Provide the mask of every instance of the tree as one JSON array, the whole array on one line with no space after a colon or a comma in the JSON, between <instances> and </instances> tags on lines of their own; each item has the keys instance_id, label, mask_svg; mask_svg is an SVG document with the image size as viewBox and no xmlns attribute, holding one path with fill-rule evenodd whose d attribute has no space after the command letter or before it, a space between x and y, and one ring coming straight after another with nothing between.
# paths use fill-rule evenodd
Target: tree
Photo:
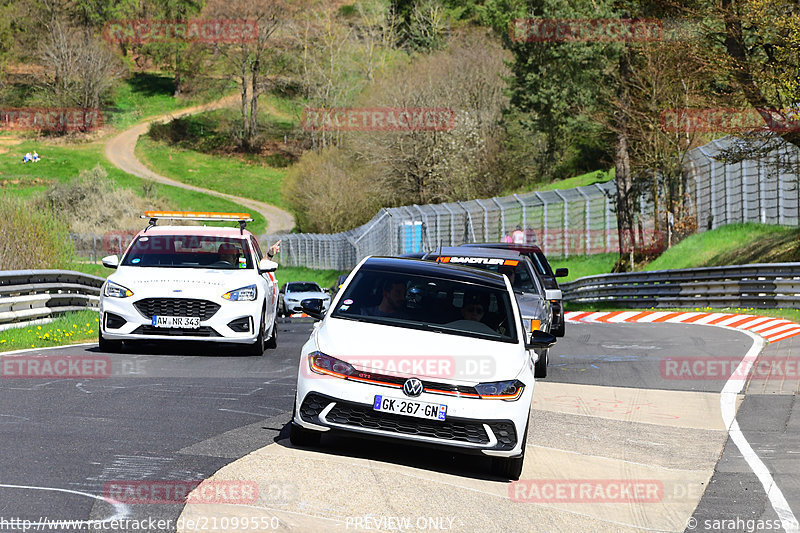
<instances>
[{"instance_id":1,"label":"tree","mask_svg":"<svg viewBox=\"0 0 800 533\"><path fill-rule=\"evenodd\" d=\"M168 41L161 43L157 42L149 43L142 47L142 52L152 57L158 64L167 65L174 75L174 96L179 96L182 91L182 86L184 77L188 71L192 55L190 51L192 42ZM205 4L205 0L151 0L153 8L152 17L166 21L187 21L201 12Z\"/></svg>"},{"instance_id":2,"label":"tree","mask_svg":"<svg viewBox=\"0 0 800 533\"><path fill-rule=\"evenodd\" d=\"M39 54L42 62L49 72L45 84L56 105L86 108L100 108L101 98L113 85L114 81L122 76L122 70L116 58L103 42L86 31L78 30L62 19L56 19L47 25L44 40L40 46Z\"/></svg>"},{"instance_id":3,"label":"tree","mask_svg":"<svg viewBox=\"0 0 800 533\"><path fill-rule=\"evenodd\" d=\"M390 57L400 55L393 49L398 25L395 13L381 0L367 0L359 3L351 15L343 16L340 12L323 8L306 11L298 24L297 35L302 35L301 48L301 75L306 98L310 107L329 109L351 105L361 92L386 73ZM309 131L312 148L319 149L338 143L342 135L336 131Z\"/></svg>"},{"instance_id":4,"label":"tree","mask_svg":"<svg viewBox=\"0 0 800 533\"><path fill-rule=\"evenodd\" d=\"M502 113L508 103L502 77L507 71L504 61L505 55L499 43L480 29L455 34L448 49L415 58L414 62L393 72L366 90L356 101L358 107L419 108L451 108L455 114L453 127L434 131L361 132L348 134L341 146L372 169L381 188L388 192L392 204L426 203L469 199L498 193L505 187L504 177L496 172L496 163L502 142L503 130L500 124Z\"/></svg>"},{"instance_id":5,"label":"tree","mask_svg":"<svg viewBox=\"0 0 800 533\"><path fill-rule=\"evenodd\" d=\"M281 48L282 43L276 39L276 33L282 25L286 24L301 6L296 2L285 0L254 1L250 0L215 0L208 5L207 14L216 20L247 21L254 25L255 31L242 32L240 39L235 43L216 42L215 49L225 61L226 70L239 85L241 97L241 110L242 126L241 145L244 150L252 151L257 148L256 141L258 118L258 99L268 88L270 74L280 72L285 61Z\"/></svg>"}]
</instances>

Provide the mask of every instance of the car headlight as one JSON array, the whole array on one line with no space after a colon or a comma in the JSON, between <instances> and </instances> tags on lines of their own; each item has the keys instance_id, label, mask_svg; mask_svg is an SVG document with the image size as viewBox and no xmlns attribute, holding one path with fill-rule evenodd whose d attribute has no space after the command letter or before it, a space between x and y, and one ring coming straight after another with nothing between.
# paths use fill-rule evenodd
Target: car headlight
<instances>
[{"instance_id":1,"label":"car headlight","mask_svg":"<svg viewBox=\"0 0 800 533\"><path fill-rule=\"evenodd\" d=\"M311 371L320 374L325 374L337 377L345 378L356 373L355 368L348 363L340 360L318 351L309 354L308 358Z\"/></svg>"},{"instance_id":2,"label":"car headlight","mask_svg":"<svg viewBox=\"0 0 800 533\"><path fill-rule=\"evenodd\" d=\"M525 386L520 380L510 380L508 381L503 381L487 383L482 383L475 386L476 390L482 399L516 400L521 396Z\"/></svg>"},{"instance_id":3,"label":"car headlight","mask_svg":"<svg viewBox=\"0 0 800 533\"><path fill-rule=\"evenodd\" d=\"M117 284L107 280L103 293L105 297L121 298L126 298L132 296L133 292L125 287Z\"/></svg>"},{"instance_id":4,"label":"car headlight","mask_svg":"<svg viewBox=\"0 0 800 533\"><path fill-rule=\"evenodd\" d=\"M257 289L255 284L247 286L226 293L222 295L222 298L233 301L254 301L257 296Z\"/></svg>"}]
</instances>

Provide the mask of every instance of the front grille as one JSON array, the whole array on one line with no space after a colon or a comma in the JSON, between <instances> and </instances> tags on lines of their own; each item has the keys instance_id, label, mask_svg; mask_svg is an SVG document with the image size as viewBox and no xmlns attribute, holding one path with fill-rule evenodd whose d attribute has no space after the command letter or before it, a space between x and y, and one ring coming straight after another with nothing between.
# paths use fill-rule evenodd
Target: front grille
<instances>
[{"instance_id":1,"label":"front grille","mask_svg":"<svg viewBox=\"0 0 800 533\"><path fill-rule=\"evenodd\" d=\"M469 386L455 385L426 380L421 380L423 385L423 391L434 394L448 394L457 396L466 395L464 396L478 397L477 390L473 387ZM403 385L409 378L363 371L359 371L351 378L355 380L365 379L377 385L390 384L395 385L396 388L402 388Z\"/></svg>"},{"instance_id":2,"label":"front grille","mask_svg":"<svg viewBox=\"0 0 800 533\"><path fill-rule=\"evenodd\" d=\"M135 302L134 306L145 318L150 319L155 315L164 316L193 317L198 317L202 320L208 320L219 310L220 305L210 301L193 299L179 298L147 298Z\"/></svg>"},{"instance_id":3,"label":"front grille","mask_svg":"<svg viewBox=\"0 0 800 533\"><path fill-rule=\"evenodd\" d=\"M356 428L374 429L399 434L429 437L448 441L475 444L489 444L489 438L481 423L449 421L431 421L387 413L377 412L366 406L344 402L336 400L336 404L326 416L326 420L331 423ZM315 394L309 394L305 399L300 410L302 418L311 422L315 421L321 410L331 402Z\"/></svg>"},{"instance_id":4,"label":"front grille","mask_svg":"<svg viewBox=\"0 0 800 533\"><path fill-rule=\"evenodd\" d=\"M131 334L144 335L177 336L212 337L222 337L219 333L211 327L207 326L201 326L198 328L193 329L189 328L161 328L148 325L142 325L135 329Z\"/></svg>"}]
</instances>

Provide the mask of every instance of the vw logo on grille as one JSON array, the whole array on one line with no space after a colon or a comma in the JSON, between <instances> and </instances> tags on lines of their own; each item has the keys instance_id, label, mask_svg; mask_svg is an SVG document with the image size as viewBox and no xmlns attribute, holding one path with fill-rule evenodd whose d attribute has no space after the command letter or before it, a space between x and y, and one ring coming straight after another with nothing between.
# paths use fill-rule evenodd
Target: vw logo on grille
<instances>
[{"instance_id":1,"label":"vw logo on grille","mask_svg":"<svg viewBox=\"0 0 800 533\"><path fill-rule=\"evenodd\" d=\"M405 395L412 397L416 397L420 395L423 391L423 384L419 379L415 378L411 378L406 381L403 385L403 391Z\"/></svg>"}]
</instances>

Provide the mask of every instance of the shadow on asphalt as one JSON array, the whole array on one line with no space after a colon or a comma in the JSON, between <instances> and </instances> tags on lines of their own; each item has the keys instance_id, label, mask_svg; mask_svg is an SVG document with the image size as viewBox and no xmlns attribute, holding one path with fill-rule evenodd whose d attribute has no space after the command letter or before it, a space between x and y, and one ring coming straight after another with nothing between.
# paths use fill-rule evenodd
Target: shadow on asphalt
<instances>
[{"instance_id":1,"label":"shadow on asphalt","mask_svg":"<svg viewBox=\"0 0 800 533\"><path fill-rule=\"evenodd\" d=\"M415 444L381 439L350 437L340 434L323 434L319 446L296 447L289 441L290 419L273 439L276 444L287 448L300 449L342 457L348 457L392 464L485 481L510 482L506 479L496 476L490 473L491 458L479 455L455 453Z\"/></svg>"}]
</instances>

